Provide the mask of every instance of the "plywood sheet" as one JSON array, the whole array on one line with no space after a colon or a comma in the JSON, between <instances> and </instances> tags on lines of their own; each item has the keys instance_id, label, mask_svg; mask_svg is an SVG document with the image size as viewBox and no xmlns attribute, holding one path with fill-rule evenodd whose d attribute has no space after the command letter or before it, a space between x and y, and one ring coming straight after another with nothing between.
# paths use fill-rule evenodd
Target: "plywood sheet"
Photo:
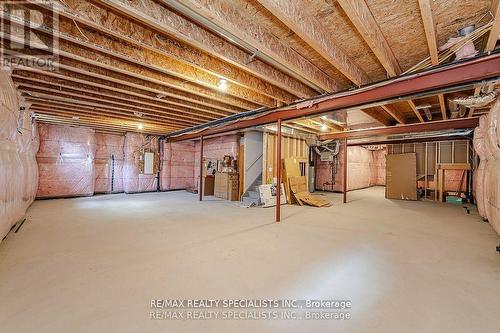
<instances>
[{"instance_id":1,"label":"plywood sheet","mask_svg":"<svg viewBox=\"0 0 500 333\"><path fill-rule=\"evenodd\" d=\"M405 154L401 154L387 155L386 162L386 198L390 199L409 200L417 200L416 183L416 153L407 153Z\"/></svg>"}]
</instances>

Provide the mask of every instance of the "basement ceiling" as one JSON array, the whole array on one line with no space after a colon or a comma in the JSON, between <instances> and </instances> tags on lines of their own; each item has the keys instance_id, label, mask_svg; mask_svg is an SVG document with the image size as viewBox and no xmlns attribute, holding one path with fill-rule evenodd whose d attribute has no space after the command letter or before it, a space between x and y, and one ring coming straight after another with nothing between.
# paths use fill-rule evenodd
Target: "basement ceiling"
<instances>
[{"instance_id":1,"label":"basement ceiling","mask_svg":"<svg viewBox=\"0 0 500 333\"><path fill-rule=\"evenodd\" d=\"M12 77L40 122L87 126L110 131L142 131L147 133L164 134L261 107L273 108L283 106L299 100L348 89L400 75L430 56L431 65L442 61L437 49L466 26L483 27L498 18L474 44L479 51L491 51L496 46L500 22L498 0L315 0L63 0L55 1L59 22L54 31L42 25L50 15L50 9L33 0L26 6L42 11L45 16L33 16L27 23L14 14L1 13L3 20L15 28L30 27L41 37L54 33L58 38L58 65L56 71L26 66L15 68ZM422 104L431 105L432 121L450 117L448 102L450 96L437 95L421 100L412 100L358 110L358 115L351 114L344 126L320 118L297 121L295 127L320 132L327 126L329 131L339 131L376 123L389 126L429 121L417 107ZM3 42L16 39L16 35L3 33ZM479 94L478 89L463 94Z\"/></svg>"}]
</instances>

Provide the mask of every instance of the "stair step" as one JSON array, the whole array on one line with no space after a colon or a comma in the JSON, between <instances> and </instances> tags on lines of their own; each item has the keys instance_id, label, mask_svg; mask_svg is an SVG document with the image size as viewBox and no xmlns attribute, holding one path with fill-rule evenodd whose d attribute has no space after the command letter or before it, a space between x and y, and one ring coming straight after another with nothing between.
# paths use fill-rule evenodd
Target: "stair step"
<instances>
[{"instance_id":1,"label":"stair step","mask_svg":"<svg viewBox=\"0 0 500 333\"><path fill-rule=\"evenodd\" d=\"M259 192L255 191L249 191L247 192L248 196L248 197L258 199L260 199L260 195Z\"/></svg>"},{"instance_id":2,"label":"stair step","mask_svg":"<svg viewBox=\"0 0 500 333\"><path fill-rule=\"evenodd\" d=\"M242 200L243 205L248 206L252 206L252 203L254 206L258 206L259 204L259 200L254 198L248 197L243 197Z\"/></svg>"}]
</instances>

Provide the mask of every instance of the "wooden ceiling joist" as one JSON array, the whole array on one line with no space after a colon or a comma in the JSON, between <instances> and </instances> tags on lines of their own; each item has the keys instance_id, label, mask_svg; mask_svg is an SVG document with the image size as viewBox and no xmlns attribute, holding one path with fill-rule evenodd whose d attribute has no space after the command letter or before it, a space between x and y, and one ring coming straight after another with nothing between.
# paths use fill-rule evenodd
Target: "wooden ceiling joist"
<instances>
[{"instance_id":1,"label":"wooden ceiling joist","mask_svg":"<svg viewBox=\"0 0 500 333\"><path fill-rule=\"evenodd\" d=\"M442 94L438 94L439 103L442 117L442 119L446 120L448 118L447 115L447 109L445 100L445 96Z\"/></svg>"},{"instance_id":2,"label":"wooden ceiling joist","mask_svg":"<svg viewBox=\"0 0 500 333\"><path fill-rule=\"evenodd\" d=\"M402 113L402 112L392 105L388 104L386 105L381 105L382 108L389 114L400 124L405 124L407 123L405 117Z\"/></svg>"},{"instance_id":3,"label":"wooden ceiling joist","mask_svg":"<svg viewBox=\"0 0 500 333\"><path fill-rule=\"evenodd\" d=\"M61 57L56 65L60 69L101 79L106 81L110 81L121 84L125 84L140 89L154 91L159 95L172 96L176 98L180 97L184 100L197 103L197 102L202 103L208 106L211 105L211 101L203 97L189 94L191 93L171 90L166 87L158 80L151 82L153 80L139 75L127 78L126 69L119 72L109 70L109 69L97 66L97 61L90 64L77 60L64 57ZM231 109L227 107L223 109L228 112L221 112L215 109L210 112L208 108L206 112L216 114L223 116L236 113L243 109ZM28 56L19 56L25 58L31 58ZM222 106L225 104L217 104Z\"/></svg>"},{"instance_id":4,"label":"wooden ceiling joist","mask_svg":"<svg viewBox=\"0 0 500 333\"><path fill-rule=\"evenodd\" d=\"M169 137L173 141L180 141L187 140L204 135L214 135L249 127L267 124L275 122L279 119L283 121L316 115L329 112L378 103L418 93L423 94L430 94L436 90L459 85L471 84L478 80L496 79L500 74L500 54L492 54L464 62L452 63L438 68L425 71L415 74L408 75L403 79L396 79L388 81L383 84L376 84L362 89L358 89L348 93L334 94L326 98L317 99L315 102L298 104L260 115L214 127L210 127L190 133L185 133ZM430 125L438 122L426 122L411 125ZM392 126L391 128L398 128L403 126ZM456 123L447 123L451 126Z\"/></svg>"},{"instance_id":5,"label":"wooden ceiling joist","mask_svg":"<svg viewBox=\"0 0 500 333\"><path fill-rule=\"evenodd\" d=\"M118 15L106 8L96 6L84 0L68 0L63 3L68 6L66 10L58 11L61 16L69 19L80 28L87 26L103 34L117 38L124 42L152 51L180 62L217 77L226 79L233 84L246 88L283 102L289 103L300 97L309 97L314 92L310 91L287 91L287 87L278 87L262 78L257 77L231 64L189 45L182 44L164 35L160 35L155 31Z\"/></svg>"},{"instance_id":6,"label":"wooden ceiling joist","mask_svg":"<svg viewBox=\"0 0 500 333\"><path fill-rule=\"evenodd\" d=\"M213 75L205 75L194 69L168 58L147 51L132 47L124 43L118 43L97 33L87 32L87 36L93 36L93 43L89 40L83 40L79 30L73 25L75 36L65 32L53 32L59 37L57 54L96 66L104 67L119 72L146 76L151 80L161 81L173 88L196 94L247 109L252 109L262 106L276 106L276 102L271 98L235 85L228 85L226 94L218 90L219 79ZM30 22L29 26L40 32L46 32L46 29L39 28L39 24ZM11 40L22 43L22 40L13 36L5 36ZM43 47L42 44L32 43L32 45ZM19 24L18 20L12 22ZM60 27L64 29L64 23ZM22 24L27 25L24 21Z\"/></svg>"},{"instance_id":7,"label":"wooden ceiling joist","mask_svg":"<svg viewBox=\"0 0 500 333\"><path fill-rule=\"evenodd\" d=\"M31 47L44 47L44 42L55 36L56 71L38 67L16 67L11 73L16 85L41 121L95 126L108 131L139 130L141 123L148 123L148 130L166 133L255 109L267 111L259 115L189 134L217 133L228 128L234 130L248 123L257 126L277 117L306 132L346 131L342 124L319 116L336 110L362 112L388 127L400 127L417 119L423 125L437 120L426 121L417 103L439 105L443 119L447 119L447 97L452 98L459 89L471 90L473 77L488 81L484 93L492 91L495 54L457 64L450 64L406 76L401 81L391 80L371 85L371 78L381 79L386 71L388 77L396 77L407 68L419 68L417 62L429 53L428 64L439 65L438 42L449 38L458 28L486 22L488 5L494 21L486 26L492 33L483 35L481 51L488 52L495 48L500 31L500 7L497 0L473 1L468 9L469 15L461 15L456 6L443 13L432 0L418 0L413 4L398 5L367 0L294 0L57 0L50 4L34 0L26 0L21 6L38 9L42 14L25 17L23 11L1 11L0 17L8 29L1 29L0 40L8 47L25 43L26 27L36 33L38 40L30 39ZM370 120L353 114L351 129L374 126ZM333 94L333 99L317 95L346 89L353 85L367 85L362 89ZM29 50L18 57L33 64L42 56ZM59 21L51 28L47 16L55 8ZM7 55L17 55L18 47L3 48ZM381 18L389 11L400 19ZM468 117L481 113L484 109L470 110ZM408 50L408 40L416 47ZM393 91L384 90L387 85L394 87ZM443 72L452 76L443 80ZM439 16L433 17L433 6ZM421 80L420 74L432 81ZM455 84L445 91L451 81ZM430 93L436 89L443 94ZM412 31L421 37L416 40ZM456 72L459 66L464 72Z\"/></svg>"},{"instance_id":8,"label":"wooden ceiling joist","mask_svg":"<svg viewBox=\"0 0 500 333\"><path fill-rule=\"evenodd\" d=\"M380 108L376 107L378 108L361 109L360 111L361 111L369 116L378 122L386 126L389 126L394 125L393 121L393 117L387 114L384 109ZM389 116L392 119L388 119Z\"/></svg>"},{"instance_id":9,"label":"wooden ceiling joist","mask_svg":"<svg viewBox=\"0 0 500 333\"><path fill-rule=\"evenodd\" d=\"M303 78L324 90L329 92L339 90L337 83L306 59L293 50L270 32L261 26L250 17L245 16L238 8L235 4L230 1L225 2L198 0L184 0L183 4L187 6L201 16L208 19L219 27L249 44L254 48L265 54L276 61ZM171 17L166 8L151 0L147 0L128 2L125 6L124 1L116 0L102 0L106 3L112 3L115 8L123 10L127 10L130 14L140 12L139 16L147 13L162 12L162 23ZM159 1L166 4L166 1Z\"/></svg>"},{"instance_id":10,"label":"wooden ceiling joist","mask_svg":"<svg viewBox=\"0 0 500 333\"><path fill-rule=\"evenodd\" d=\"M331 33L325 29L323 25L317 19L304 15L304 8L307 4L301 1L275 0L257 0L264 6L317 52L335 67L350 80L357 85L366 84L370 82L368 75L351 60L344 51L332 37ZM333 90L326 90L331 92Z\"/></svg>"},{"instance_id":11,"label":"wooden ceiling joist","mask_svg":"<svg viewBox=\"0 0 500 333\"><path fill-rule=\"evenodd\" d=\"M99 0L98 3L106 6L131 19L157 31L175 38L209 54L232 64L250 73L302 98L310 97L316 95L313 90L297 80L287 75L259 59L253 58L251 54L232 44L223 38L193 23L184 17L173 12L155 2L151 1L136 2L113 0Z\"/></svg>"},{"instance_id":12,"label":"wooden ceiling joist","mask_svg":"<svg viewBox=\"0 0 500 333\"><path fill-rule=\"evenodd\" d=\"M134 64L143 66L156 72L168 75L181 81L180 85L189 87L190 91L195 86L199 86L216 92L215 96L220 95L218 88L220 77L184 63L175 59L164 56L152 51L135 47L126 43L117 42L100 34L89 31L85 31L85 36L89 39L84 41L78 33L78 28L63 21L60 24L61 33L59 35L59 43L63 40L72 42L80 47L84 47ZM267 106L271 107L276 105L275 99L268 94L254 91L236 84L229 84L223 94L247 101L256 105ZM294 99L291 95L283 96L278 93L279 100L285 99L288 103ZM207 96L212 95L203 89L194 89ZM69 31L72 27L74 30L70 36Z\"/></svg>"},{"instance_id":13,"label":"wooden ceiling joist","mask_svg":"<svg viewBox=\"0 0 500 333\"><path fill-rule=\"evenodd\" d=\"M410 106L412 110L419 120L420 122L424 122L424 120L420 112L417 108L415 104L412 100L409 100L408 103Z\"/></svg>"},{"instance_id":14,"label":"wooden ceiling joist","mask_svg":"<svg viewBox=\"0 0 500 333\"><path fill-rule=\"evenodd\" d=\"M56 116L52 115L37 114L35 118L40 122L45 123L70 126L84 126L96 129L113 130L122 132L133 131L137 132L137 125L125 123L120 121L118 122L113 122L109 120L85 119L73 119L69 117ZM163 135L171 131L171 129L167 127L151 126L144 126L144 128L141 132L150 134Z\"/></svg>"},{"instance_id":15,"label":"wooden ceiling joist","mask_svg":"<svg viewBox=\"0 0 500 333\"><path fill-rule=\"evenodd\" d=\"M109 100L103 100L102 98L96 97L91 94L87 93L63 91L59 89L44 88L26 84L20 84L18 90L32 95L47 99L64 98L70 99L78 101L91 103L112 109L120 110L130 110L134 112L141 113L152 111L158 112L161 114L168 115L174 119L177 119L197 123L207 121L201 118L188 117L181 115L175 115L160 110L142 107L134 105L127 105L127 103L113 102Z\"/></svg>"},{"instance_id":16,"label":"wooden ceiling joist","mask_svg":"<svg viewBox=\"0 0 500 333\"><path fill-rule=\"evenodd\" d=\"M390 77L396 76L401 74L402 70L395 56L379 26L372 14L365 0L338 0L338 2L348 17L375 55L379 61L386 70ZM424 121L414 104L412 100L407 101L421 123Z\"/></svg>"},{"instance_id":17,"label":"wooden ceiling joist","mask_svg":"<svg viewBox=\"0 0 500 333\"><path fill-rule=\"evenodd\" d=\"M432 65L437 65L439 62L437 42L435 25L433 17L432 4L430 0L418 0L422 19L429 51ZM443 94L438 95L439 100L442 119L447 119L447 113L445 100Z\"/></svg>"},{"instance_id":18,"label":"wooden ceiling joist","mask_svg":"<svg viewBox=\"0 0 500 333\"><path fill-rule=\"evenodd\" d=\"M35 68L21 66L15 70L15 73L22 71L24 77L31 77L34 73L66 81L77 82L99 88L103 88L128 94L135 96L144 97L151 100L160 101L164 103L220 116L224 116L236 112L244 111L244 109L233 109L224 104L193 96L179 92L174 92L162 86L145 81L135 80L130 80L126 81L119 76L104 75L97 73L91 72L92 68L90 66L86 67L87 71L79 68L66 65L59 62L57 72Z\"/></svg>"},{"instance_id":19,"label":"wooden ceiling joist","mask_svg":"<svg viewBox=\"0 0 500 333\"><path fill-rule=\"evenodd\" d=\"M402 71L400 66L380 28L372 14L365 0L336 0L340 5L355 27L361 35L382 65L390 76L394 76L399 75Z\"/></svg>"},{"instance_id":20,"label":"wooden ceiling joist","mask_svg":"<svg viewBox=\"0 0 500 333\"><path fill-rule=\"evenodd\" d=\"M38 109L46 109L55 111L70 112L78 112L91 114L95 113L105 117L109 115L118 116L123 116L128 115L127 119L140 122L144 119L148 119L152 121L164 123L174 127L182 127L187 125L168 119L164 119L164 117L154 117L149 115L143 115L142 117L138 117L125 110L112 110L104 108L101 108L84 105L77 103L54 100L46 100L35 97L25 96L26 100Z\"/></svg>"},{"instance_id":21,"label":"wooden ceiling joist","mask_svg":"<svg viewBox=\"0 0 500 333\"><path fill-rule=\"evenodd\" d=\"M293 124L297 125L300 128L304 128L302 129L309 130L311 132L318 134L319 132L319 131L316 127L304 124L302 122L298 121L294 121Z\"/></svg>"},{"instance_id":22,"label":"wooden ceiling joist","mask_svg":"<svg viewBox=\"0 0 500 333\"><path fill-rule=\"evenodd\" d=\"M93 90L83 86L77 86L60 83L48 82L32 78L25 78L14 74L12 76L16 85L27 88L29 92L31 87L35 91L38 89L42 89L45 91L56 93L77 94L74 96L91 97L98 101L103 101L104 104L108 103L118 105L122 105L128 107L132 107L146 111L154 111L160 114L173 115L182 119L190 119L188 120L198 119L202 121L209 121L217 118L209 114L191 112L174 106L168 107L139 100L136 98L128 98L123 95L109 94L102 90Z\"/></svg>"},{"instance_id":23,"label":"wooden ceiling joist","mask_svg":"<svg viewBox=\"0 0 500 333\"><path fill-rule=\"evenodd\" d=\"M114 117L107 117L88 115L82 115L78 116L67 114L61 114L53 113L55 114L43 113L35 113L35 117L44 117L59 118L62 122L62 120L75 121L88 121L95 120L99 123L103 125L107 124L111 126L125 126L125 127L137 129L138 125L140 124L146 128L153 128L160 129L163 131L170 131L176 128L176 126L171 126L159 123L155 123L140 121L130 120L126 120Z\"/></svg>"},{"instance_id":24,"label":"wooden ceiling joist","mask_svg":"<svg viewBox=\"0 0 500 333\"><path fill-rule=\"evenodd\" d=\"M478 96L481 92L481 87L476 87L474 90L474 96ZM470 108L468 114L468 116L469 118L473 116L475 111L475 108Z\"/></svg>"},{"instance_id":25,"label":"wooden ceiling joist","mask_svg":"<svg viewBox=\"0 0 500 333\"><path fill-rule=\"evenodd\" d=\"M134 115L132 115L128 112L113 111L115 112L108 111L104 114L101 110L93 109L85 109L74 107L65 107L52 105L49 103L40 102L33 99L28 99L32 104L29 110L35 112L44 113L51 112L72 114L76 116L85 115L92 115L96 116L107 117L107 116L129 120L137 120L137 122L146 122L164 124L174 127L181 128L185 125L176 123L174 126L172 123L165 122L159 117L154 117L147 115L134 119Z\"/></svg>"},{"instance_id":26,"label":"wooden ceiling joist","mask_svg":"<svg viewBox=\"0 0 500 333\"><path fill-rule=\"evenodd\" d=\"M126 113L132 118L140 119L141 117L136 116L137 112L132 109L121 108L109 106L77 99L60 96L29 92L29 93L20 89L20 91L24 93L26 100L41 105L53 106L54 105L69 108L82 109L83 111L87 110L88 111L97 110L104 116L108 114L119 113ZM160 115L156 115L156 119L173 124L178 124L182 126L193 126L199 124L199 122L182 120L171 116ZM146 115L150 116L151 112Z\"/></svg>"},{"instance_id":27,"label":"wooden ceiling joist","mask_svg":"<svg viewBox=\"0 0 500 333\"><path fill-rule=\"evenodd\" d=\"M132 121L130 117L117 115L103 116L96 112L90 113L81 112L46 108L34 105L30 110L37 114L51 115L58 116L67 116L73 119L97 119L106 121L111 119L119 121ZM182 127L169 125L161 122L156 121L151 121L151 119L138 119L137 124L145 125L158 126L168 126L172 130L179 129Z\"/></svg>"},{"instance_id":28,"label":"wooden ceiling joist","mask_svg":"<svg viewBox=\"0 0 500 333\"><path fill-rule=\"evenodd\" d=\"M494 21L487 40L484 51L487 52L492 51L495 47L499 37L500 31L500 5L498 0L492 0L492 5L490 11L493 17L493 21Z\"/></svg>"},{"instance_id":29,"label":"wooden ceiling joist","mask_svg":"<svg viewBox=\"0 0 500 333\"><path fill-rule=\"evenodd\" d=\"M293 124L295 123L289 124L291 123L286 123L282 125L282 126L291 128L295 130L301 131L312 134L318 134L318 131L316 130L312 130L299 126Z\"/></svg>"}]
</instances>

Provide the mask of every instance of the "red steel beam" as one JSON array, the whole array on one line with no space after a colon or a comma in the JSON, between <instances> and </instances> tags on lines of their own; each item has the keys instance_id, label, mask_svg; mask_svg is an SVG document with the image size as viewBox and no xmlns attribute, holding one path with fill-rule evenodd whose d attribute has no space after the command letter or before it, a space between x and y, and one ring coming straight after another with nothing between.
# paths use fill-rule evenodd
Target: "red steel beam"
<instances>
[{"instance_id":1,"label":"red steel beam","mask_svg":"<svg viewBox=\"0 0 500 333\"><path fill-rule=\"evenodd\" d=\"M370 129L347 131L322 135L318 136L320 140L355 138L379 135L386 135L410 133L427 132L451 129L464 129L478 127L479 120L478 116L471 118L463 118L451 120L438 121L422 123L418 123L405 125L400 125L388 127L382 127Z\"/></svg>"},{"instance_id":2,"label":"red steel beam","mask_svg":"<svg viewBox=\"0 0 500 333\"><path fill-rule=\"evenodd\" d=\"M343 147L343 155L344 153L343 159L344 163L343 174L343 203L347 203L347 177L348 151L348 147L347 138L344 138Z\"/></svg>"},{"instance_id":3,"label":"red steel beam","mask_svg":"<svg viewBox=\"0 0 500 333\"><path fill-rule=\"evenodd\" d=\"M189 133L169 138L170 141L179 141L197 138L200 134L207 135L213 135L260 125L275 123L278 119L287 120L314 115L334 110L365 105L420 93L430 92L440 89L487 79L495 78L500 76L500 52L463 62L456 63L418 73L400 77L381 83L375 84L351 91L331 95L330 98L320 101L315 104L302 106L296 104L296 108L281 109L250 119L243 119L229 124L207 129L196 133Z\"/></svg>"},{"instance_id":4,"label":"red steel beam","mask_svg":"<svg viewBox=\"0 0 500 333\"><path fill-rule=\"evenodd\" d=\"M281 139L282 135L281 130L281 119L278 118L277 123L277 135L276 164L277 169L276 170L277 177L276 198L276 222L280 222L281 220L281 164Z\"/></svg>"},{"instance_id":5,"label":"red steel beam","mask_svg":"<svg viewBox=\"0 0 500 333\"><path fill-rule=\"evenodd\" d=\"M202 201L203 195L203 169L204 165L203 161L203 157L204 151L203 153L204 139L204 135L200 136L200 175L199 190L198 188L199 194L199 201Z\"/></svg>"}]
</instances>

